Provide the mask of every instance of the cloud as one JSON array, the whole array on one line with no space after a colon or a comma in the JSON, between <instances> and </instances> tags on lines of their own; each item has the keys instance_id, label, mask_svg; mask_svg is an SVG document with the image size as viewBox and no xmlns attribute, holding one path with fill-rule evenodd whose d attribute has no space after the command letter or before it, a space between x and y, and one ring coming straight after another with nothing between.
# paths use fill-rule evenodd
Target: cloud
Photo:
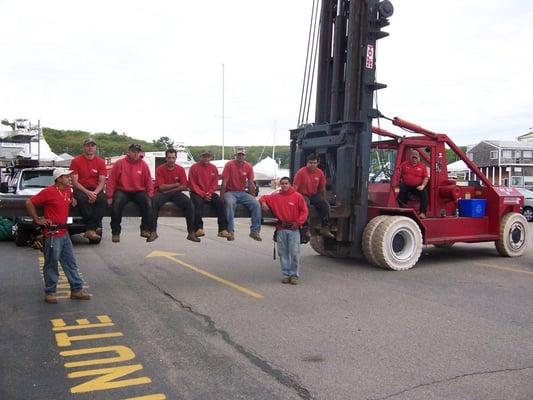
<instances>
[{"instance_id":1,"label":"cloud","mask_svg":"<svg viewBox=\"0 0 533 400\"><path fill-rule=\"evenodd\" d=\"M146 140L167 136L191 145L220 143L222 134L220 115L222 111L222 63L225 67L225 115L225 144L262 144L275 123L278 143L288 144L288 130L295 127L298 115L311 3L305 0L257 2L240 0L195 2L98 0L87 3L58 0L49 2L4 0L0 3L3 31L0 41L2 60L0 64L0 117L40 119L43 125L61 129L81 129L97 132L116 130ZM459 143L470 143L473 138L516 136L532 125L532 80L530 76L532 37L527 30L533 25L533 5L525 1L468 1L452 0L428 7L423 0L395 2L395 13L387 30L391 36L380 41L377 54L378 80L390 85L379 93L379 106L386 115L398 115L440 132L446 132Z\"/></svg>"}]
</instances>

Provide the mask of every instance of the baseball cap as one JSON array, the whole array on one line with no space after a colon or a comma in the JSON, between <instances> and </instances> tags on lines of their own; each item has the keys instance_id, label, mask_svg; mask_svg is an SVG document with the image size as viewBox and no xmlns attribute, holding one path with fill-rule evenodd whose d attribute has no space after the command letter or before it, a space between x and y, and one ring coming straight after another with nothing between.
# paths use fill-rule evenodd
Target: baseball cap
<instances>
[{"instance_id":1,"label":"baseball cap","mask_svg":"<svg viewBox=\"0 0 533 400\"><path fill-rule=\"evenodd\" d=\"M240 147L236 149L235 154L241 154L246 155L246 149L244 147Z\"/></svg>"},{"instance_id":2,"label":"baseball cap","mask_svg":"<svg viewBox=\"0 0 533 400\"><path fill-rule=\"evenodd\" d=\"M86 138L83 142L83 145L87 145L92 144L96 145L96 141L95 143L94 139L90 138Z\"/></svg>"},{"instance_id":3,"label":"baseball cap","mask_svg":"<svg viewBox=\"0 0 533 400\"><path fill-rule=\"evenodd\" d=\"M141 145L139 144L131 144L128 149L128 151L142 151Z\"/></svg>"},{"instance_id":4,"label":"baseball cap","mask_svg":"<svg viewBox=\"0 0 533 400\"><path fill-rule=\"evenodd\" d=\"M205 149L201 151L199 155L202 156L207 155L211 157L212 157L212 152L209 150Z\"/></svg>"},{"instance_id":5,"label":"baseball cap","mask_svg":"<svg viewBox=\"0 0 533 400\"><path fill-rule=\"evenodd\" d=\"M73 171L65 168L55 168L53 172L53 177L54 181L58 178L64 175L68 175L72 174Z\"/></svg>"}]
</instances>

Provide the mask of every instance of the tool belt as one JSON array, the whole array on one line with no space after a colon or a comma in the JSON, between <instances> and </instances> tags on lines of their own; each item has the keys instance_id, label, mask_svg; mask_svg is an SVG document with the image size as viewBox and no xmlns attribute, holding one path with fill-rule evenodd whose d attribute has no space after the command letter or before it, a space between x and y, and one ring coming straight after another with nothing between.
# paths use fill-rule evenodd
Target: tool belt
<instances>
[{"instance_id":1,"label":"tool belt","mask_svg":"<svg viewBox=\"0 0 533 400\"><path fill-rule=\"evenodd\" d=\"M50 236L56 234L58 230L62 229L66 229L68 228L68 224L52 224L45 228L46 230L46 236Z\"/></svg>"},{"instance_id":2,"label":"tool belt","mask_svg":"<svg viewBox=\"0 0 533 400\"><path fill-rule=\"evenodd\" d=\"M276 229L294 230L298 230L299 229L298 227L294 227L294 225L290 223L280 221L276 226Z\"/></svg>"}]
</instances>

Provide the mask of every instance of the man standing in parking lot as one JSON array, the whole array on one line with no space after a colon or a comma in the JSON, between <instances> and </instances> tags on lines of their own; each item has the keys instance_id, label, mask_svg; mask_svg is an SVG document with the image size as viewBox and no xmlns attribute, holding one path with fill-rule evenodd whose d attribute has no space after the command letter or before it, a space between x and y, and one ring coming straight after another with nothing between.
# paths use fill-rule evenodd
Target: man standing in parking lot
<instances>
[{"instance_id":1,"label":"man standing in parking lot","mask_svg":"<svg viewBox=\"0 0 533 400\"><path fill-rule=\"evenodd\" d=\"M91 296L83 291L83 282L79 275L77 265L73 253L72 243L66 226L68 218L70 205L73 204L71 171L63 168L56 168L53 173L54 184L42 190L36 195L26 201L26 209L36 224L45 228L44 233L45 238L43 250L44 254L44 262L43 273L45 288L45 302L52 304L57 303L56 290L59 277L58 262L60 263L68 280L71 290L70 298L76 300L89 300ZM44 217L38 217L37 212L37 206L42 206Z\"/></svg>"},{"instance_id":2,"label":"man standing in parking lot","mask_svg":"<svg viewBox=\"0 0 533 400\"><path fill-rule=\"evenodd\" d=\"M290 178L284 177L280 179L280 191L269 195L261 196L260 202L264 211L271 211L278 220L276 225L275 238L279 255L283 277L282 281L283 285L289 283L295 285L298 283L299 275L300 253L301 246L300 233L300 229L307 220L308 212L307 205L302 195L294 190L291 186Z\"/></svg>"},{"instance_id":3,"label":"man standing in parking lot","mask_svg":"<svg viewBox=\"0 0 533 400\"><path fill-rule=\"evenodd\" d=\"M108 205L112 207L111 218L112 242L116 243L120 242L121 227L122 215L124 208L129 201L136 203L140 209L141 217L141 237L149 238L154 229L153 223L151 197L153 196L154 190L153 184L149 168L142 158L142 147L138 144L130 144L126 157L117 161L113 166L109 176L106 188L106 193Z\"/></svg>"},{"instance_id":4,"label":"man standing in parking lot","mask_svg":"<svg viewBox=\"0 0 533 400\"><path fill-rule=\"evenodd\" d=\"M224 168L222 176L223 178L220 195L223 199L226 213L226 217L229 235L226 240L234 240L234 234L235 230L234 219L235 209L238 204L242 204L250 211L251 217L251 225L249 237L257 241L261 241L260 233L261 227L261 208L258 202L255 198L256 194L256 188L254 182L254 174L252 165L245 160L246 156L246 152L244 148L239 148L235 155L235 159L227 162ZM245 191L248 187L248 193Z\"/></svg>"},{"instance_id":5,"label":"man standing in parking lot","mask_svg":"<svg viewBox=\"0 0 533 400\"><path fill-rule=\"evenodd\" d=\"M72 171L73 193L74 197L77 201L77 205L86 225L85 237L91 240L100 240L101 236L101 223L107 206L104 191L105 181L107 173L104 160L96 155L96 142L91 138L86 138L83 143L83 153L72 160L70 168Z\"/></svg>"}]
</instances>

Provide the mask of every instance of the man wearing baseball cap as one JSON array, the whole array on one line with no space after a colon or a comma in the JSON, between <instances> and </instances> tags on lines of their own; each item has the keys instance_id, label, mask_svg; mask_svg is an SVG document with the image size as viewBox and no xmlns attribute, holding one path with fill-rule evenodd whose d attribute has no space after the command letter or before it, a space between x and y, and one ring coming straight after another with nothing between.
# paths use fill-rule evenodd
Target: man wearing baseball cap
<instances>
[{"instance_id":1,"label":"man wearing baseball cap","mask_svg":"<svg viewBox=\"0 0 533 400\"><path fill-rule=\"evenodd\" d=\"M145 161L142 158L142 149L140 144L131 144L128 149L127 155L115 163L112 168L107 182L106 193L108 205L112 207L111 216L112 243L116 243L120 242L121 227L122 215L124 208L129 201L136 203L140 209L141 217L141 237L149 238L154 229L153 225L152 208L151 199L154 193L154 188L149 168Z\"/></svg>"},{"instance_id":2,"label":"man wearing baseball cap","mask_svg":"<svg viewBox=\"0 0 533 400\"><path fill-rule=\"evenodd\" d=\"M90 295L83 291L83 282L79 275L70 237L66 228L70 204L76 205L72 195L72 187L71 171L63 168L56 168L53 173L54 184L42 190L36 195L26 201L26 207L29 214L33 219L35 223L45 228L44 233L45 238L43 250L44 254L44 265L43 272L45 288L45 302L52 304L58 303L55 294L59 275L58 268L59 261L69 282L71 290L70 298L76 300L90 300ZM44 217L38 217L37 210L38 205L43 208Z\"/></svg>"},{"instance_id":3,"label":"man wearing baseball cap","mask_svg":"<svg viewBox=\"0 0 533 400\"><path fill-rule=\"evenodd\" d=\"M91 138L86 138L83 143L83 153L72 160L70 167L72 171L72 178L74 193L74 197L77 201L79 211L83 218L86 225L85 237L92 241L99 241L101 238L102 228L102 220L107 206L104 191L103 192L107 173L104 160L96 155L96 142Z\"/></svg>"},{"instance_id":4,"label":"man wearing baseball cap","mask_svg":"<svg viewBox=\"0 0 533 400\"><path fill-rule=\"evenodd\" d=\"M208 150L203 150L200 154L199 161L192 165L189 171L189 183L190 197L195 207L195 222L194 227L196 237L201 237L205 235L203 228L203 210L205 204L209 204L216 210L218 227L218 236L228 238L230 235L227 229L227 225L223 203L216 192L218 188L218 171L215 165L210 162L212 158L212 153Z\"/></svg>"},{"instance_id":5,"label":"man wearing baseball cap","mask_svg":"<svg viewBox=\"0 0 533 400\"><path fill-rule=\"evenodd\" d=\"M235 159L227 162L222 173L223 179L220 194L224 201L228 229L229 235L226 240L234 240L234 233L235 229L234 222L234 217L235 209L238 204L242 204L249 209L251 216L251 225L249 237L257 241L261 241L260 233L261 225L261 208L258 201L255 199L256 193L256 188L254 182L254 172L251 164L245 161L247 151L243 148L237 148L235 155ZM248 193L245 191L248 187Z\"/></svg>"}]
</instances>

